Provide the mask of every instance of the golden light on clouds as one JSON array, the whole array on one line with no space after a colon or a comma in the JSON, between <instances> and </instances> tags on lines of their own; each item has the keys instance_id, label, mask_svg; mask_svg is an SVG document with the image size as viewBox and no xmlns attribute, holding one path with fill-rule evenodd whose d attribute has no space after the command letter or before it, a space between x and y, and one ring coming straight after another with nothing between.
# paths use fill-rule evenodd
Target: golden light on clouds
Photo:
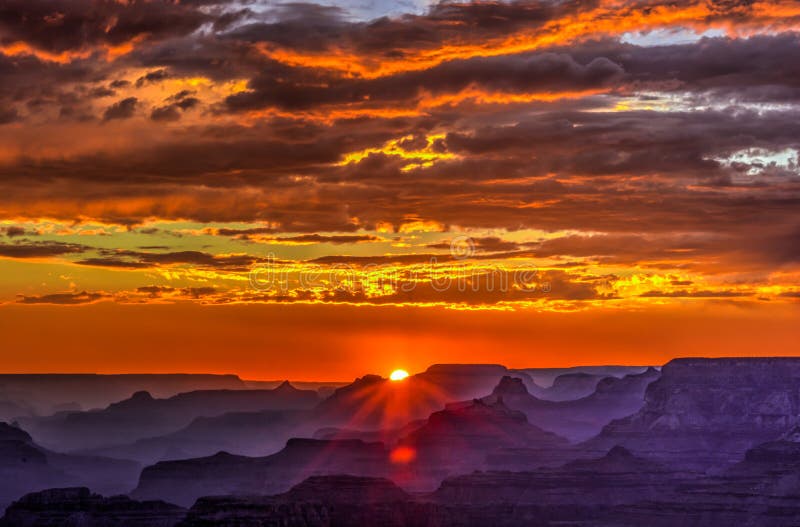
<instances>
[{"instance_id":1,"label":"golden light on clouds","mask_svg":"<svg viewBox=\"0 0 800 527\"><path fill-rule=\"evenodd\" d=\"M183 318L197 309L229 308L244 320L225 319L224 331L262 349L273 335L259 335L257 313L301 312L287 327L270 327L284 346L292 332L308 337L309 350L327 339L356 347L361 361L377 346L390 356L373 365L379 372L397 365L421 372L421 351L402 337L426 319L463 321L419 335L429 353L454 360L504 338L516 357L538 343L528 327L540 318L557 319L572 341L562 347L578 361L584 347L596 346L607 356L630 362L638 357L625 332L640 322L658 349L641 351L657 363L667 348L688 343L691 350L742 348L733 337L716 346L710 329L720 308L743 327L779 312L774 346L791 341L800 295L798 139L800 116L795 63L800 43L798 2L647 2L611 0L590 3L521 1L430 4L413 12L386 11L380 2L352 12L286 4L273 10L179 2L64 4L63 13L38 11L38 4L20 2L18 23L5 25L0 57L0 275L0 309L13 312L19 326L41 327L35 312L67 312L80 327L80 312L105 313L131 307L132 324L158 323L149 308ZM673 314L695 338L671 343ZM547 339L547 358L558 353L558 338ZM499 316L516 323L481 326ZM582 333L570 330L569 317L581 321ZM462 338L474 325L486 332Z\"/></svg>"}]
</instances>

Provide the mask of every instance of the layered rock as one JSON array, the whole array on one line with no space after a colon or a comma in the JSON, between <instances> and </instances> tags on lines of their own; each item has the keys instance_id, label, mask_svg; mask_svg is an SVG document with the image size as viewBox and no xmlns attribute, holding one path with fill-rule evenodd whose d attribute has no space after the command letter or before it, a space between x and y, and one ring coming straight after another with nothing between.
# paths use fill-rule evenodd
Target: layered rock
<instances>
[{"instance_id":1,"label":"layered rock","mask_svg":"<svg viewBox=\"0 0 800 527\"><path fill-rule=\"evenodd\" d=\"M538 398L553 401L562 401L579 399L591 395L595 390L599 382L607 376L579 372L562 374L556 377L552 385L535 393Z\"/></svg>"},{"instance_id":2,"label":"layered rock","mask_svg":"<svg viewBox=\"0 0 800 527\"><path fill-rule=\"evenodd\" d=\"M91 452L106 456L133 459L147 465L161 461L209 456L221 451L234 452L244 456L261 457L279 451L290 437L310 435L316 428L310 411L306 410L289 411L237 412L211 417L199 417L183 428L175 432L159 436L141 439L129 444L91 450Z\"/></svg>"},{"instance_id":3,"label":"layered rock","mask_svg":"<svg viewBox=\"0 0 800 527\"><path fill-rule=\"evenodd\" d=\"M599 381L593 393L585 398L568 401L546 401L531 395L522 380L508 376L503 377L490 396L483 398L489 403L501 399L510 407L523 412L531 423L574 441L585 440L600 432L604 426L613 420L634 413L643 406L646 387L660 375L657 370L651 368L640 374L626 376L620 379L608 377Z\"/></svg>"},{"instance_id":4,"label":"layered rock","mask_svg":"<svg viewBox=\"0 0 800 527\"><path fill-rule=\"evenodd\" d=\"M393 429L401 427L412 421L427 418L431 413L442 409L447 403L480 397L489 392L509 370L505 366L488 364L440 364L431 366L426 371L409 377L401 382L393 382L375 375L369 375L359 378L351 384L337 389L331 397L321 403L316 410L316 420L320 425L337 426L359 429ZM520 373L520 378L531 386L536 384L525 375Z\"/></svg>"},{"instance_id":5,"label":"layered rock","mask_svg":"<svg viewBox=\"0 0 800 527\"><path fill-rule=\"evenodd\" d=\"M420 507L411 496L387 479L346 476L311 477L284 494L270 497L208 497L200 499L190 510L180 527L243 525L286 525L312 527L321 526L377 526L398 527L417 524L411 522L414 509ZM432 506L427 506L429 512L433 510ZM423 518L422 514L417 513L416 517Z\"/></svg>"},{"instance_id":6,"label":"layered rock","mask_svg":"<svg viewBox=\"0 0 800 527\"><path fill-rule=\"evenodd\" d=\"M568 444L565 439L530 424L523 413L509 408L500 400L490 404L477 400L470 403L449 404L445 410L433 413L424 425L399 440L391 453L395 468L393 479L405 488L416 490L432 490L446 477L489 467L491 457L502 450L524 448L536 451L541 458L550 459L559 457Z\"/></svg>"},{"instance_id":7,"label":"layered rock","mask_svg":"<svg viewBox=\"0 0 800 527\"><path fill-rule=\"evenodd\" d=\"M551 388L555 381L559 376L580 373L590 374L599 378L614 377L621 378L627 375L634 375L642 373L647 370L649 366L595 365L597 366L579 366L556 368L528 368L511 370L509 375L516 376L521 374L532 379L534 383L544 389ZM540 394L529 385L528 388L530 392L538 397Z\"/></svg>"},{"instance_id":8,"label":"layered rock","mask_svg":"<svg viewBox=\"0 0 800 527\"><path fill-rule=\"evenodd\" d=\"M19 405L29 409L32 415L47 415L62 408L66 405L88 408L102 408L114 402L128 398L135 392L145 390L157 397L164 398L195 390L230 390L247 388L242 380L234 375L189 374L0 374L0 399L14 401Z\"/></svg>"},{"instance_id":9,"label":"layered rock","mask_svg":"<svg viewBox=\"0 0 800 527\"><path fill-rule=\"evenodd\" d=\"M157 399L145 391L136 392L128 399L112 404L100 411L68 413L62 416L31 422L31 433L47 447L65 450L94 449L105 446L125 444L137 439L156 436L177 431L191 423L195 418L219 416L227 413L311 409L320 401L317 392L310 390L298 390L287 383L270 390L205 390L182 393L166 399Z\"/></svg>"},{"instance_id":10,"label":"layered rock","mask_svg":"<svg viewBox=\"0 0 800 527\"><path fill-rule=\"evenodd\" d=\"M590 505L616 505L624 503L634 503L649 499L662 499L673 492L678 485L692 478L690 474L676 473L663 465L635 456L622 447L614 447L601 458L576 460L559 467L526 472L494 471L474 473L446 479L431 497L441 503L477 504L512 503L518 505L536 505L557 506L569 504Z\"/></svg>"},{"instance_id":11,"label":"layered rock","mask_svg":"<svg viewBox=\"0 0 800 527\"><path fill-rule=\"evenodd\" d=\"M313 475L347 474L375 477L389 477L406 489L434 489L443 478L454 474L486 467L487 455L501 448L523 447L533 448L545 455L566 445L566 440L529 424L524 414L510 409L500 402L489 405L479 401L463 405L456 405L431 415L424 424L402 438L393 446L359 440L338 440L290 439L283 450L271 456L253 458L222 453L209 457L163 462L145 468L133 496L140 498L164 497L176 503L189 505L199 496L221 494L269 494L285 491L291 485Z\"/></svg>"},{"instance_id":12,"label":"layered rock","mask_svg":"<svg viewBox=\"0 0 800 527\"><path fill-rule=\"evenodd\" d=\"M9 506L0 522L1 527L32 527L49 526L72 527L172 527L185 516L185 509L160 501L138 502L123 496L106 497L91 493L89 488L74 488L50 489L26 495Z\"/></svg>"},{"instance_id":13,"label":"layered rock","mask_svg":"<svg viewBox=\"0 0 800 527\"><path fill-rule=\"evenodd\" d=\"M648 386L643 407L637 413L609 424L598 437L586 443L586 449L601 451L617 444L623 445L635 452L648 457L695 468L709 468L739 461L748 449L759 443L775 439L800 422L800 358L721 358L717 359L675 359L663 367L660 379Z\"/></svg>"},{"instance_id":14,"label":"layered rock","mask_svg":"<svg viewBox=\"0 0 800 527\"><path fill-rule=\"evenodd\" d=\"M328 503L389 503L409 500L410 496L387 478L376 478L342 475L337 476L314 476L307 479L295 486L283 497L289 501L301 502L323 500Z\"/></svg>"},{"instance_id":15,"label":"layered rock","mask_svg":"<svg viewBox=\"0 0 800 527\"><path fill-rule=\"evenodd\" d=\"M480 472L448 479L431 495L409 496L382 479L334 477L315 478L282 495L269 497L201 498L189 512L181 527L261 525L346 527L377 526L476 527L490 525L497 527L528 526L589 525L596 527L616 527L632 525L726 527L733 525L780 527L795 526L800 509L800 500L771 494L758 487L736 487L755 481L753 474L740 481L733 473L720 478L708 478L692 473L675 472L671 468L636 456L618 446L600 458L577 461L557 468L532 472Z\"/></svg>"},{"instance_id":16,"label":"layered rock","mask_svg":"<svg viewBox=\"0 0 800 527\"><path fill-rule=\"evenodd\" d=\"M133 462L92 456L82 456L63 454L50 451L36 444L26 431L0 422L0 508L27 493L50 487L81 485L89 485L104 492L119 493L129 490L135 482L139 472L139 465Z\"/></svg>"},{"instance_id":17,"label":"layered rock","mask_svg":"<svg viewBox=\"0 0 800 527\"><path fill-rule=\"evenodd\" d=\"M322 428L314 432L313 437L317 439L331 440L332 439L359 439L366 442L382 442L388 445L394 445L400 438L404 437L417 430L426 424L427 420L415 420L401 427L393 429L363 430L344 428L330 427Z\"/></svg>"},{"instance_id":18,"label":"layered rock","mask_svg":"<svg viewBox=\"0 0 800 527\"><path fill-rule=\"evenodd\" d=\"M368 476L385 477L389 475L389 453L382 443L367 443L357 440L327 441L308 439L290 439L283 450L273 455L259 458L237 456L222 452L210 457L163 462L147 467L142 472L138 486L131 495L139 499L163 498L182 505L191 505L198 497L210 495L268 495L285 491L309 476L324 474L355 474Z\"/></svg>"}]
</instances>

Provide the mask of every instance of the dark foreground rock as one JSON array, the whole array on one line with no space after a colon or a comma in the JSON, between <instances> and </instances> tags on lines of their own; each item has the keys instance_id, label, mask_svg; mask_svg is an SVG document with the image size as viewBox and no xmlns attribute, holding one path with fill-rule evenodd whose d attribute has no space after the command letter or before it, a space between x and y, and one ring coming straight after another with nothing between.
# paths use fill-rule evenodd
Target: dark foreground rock
<instances>
[{"instance_id":1,"label":"dark foreground rock","mask_svg":"<svg viewBox=\"0 0 800 527\"><path fill-rule=\"evenodd\" d=\"M717 476L682 471L635 455L619 446L599 458L575 460L559 467L523 472L478 472L446 479L435 492L424 494L408 493L386 478L340 475L314 476L292 487L287 493L270 496L212 496L199 498L188 511L160 502L136 502L124 497L103 498L83 489L54 490L26 496L10 508L0 526L35 526L114 527L121 525L200 527L501 527L534 526L632 527L644 525L660 527L684 526L695 527L797 527L800 516L800 447L793 435L752 448L739 463Z\"/></svg>"},{"instance_id":2,"label":"dark foreground rock","mask_svg":"<svg viewBox=\"0 0 800 527\"><path fill-rule=\"evenodd\" d=\"M183 508L160 501L137 502L125 496L105 497L92 493L85 486L75 488L51 489L29 494L10 505L0 523L1 527L38 527L42 526L77 527L171 527L183 518L186 512Z\"/></svg>"}]
</instances>

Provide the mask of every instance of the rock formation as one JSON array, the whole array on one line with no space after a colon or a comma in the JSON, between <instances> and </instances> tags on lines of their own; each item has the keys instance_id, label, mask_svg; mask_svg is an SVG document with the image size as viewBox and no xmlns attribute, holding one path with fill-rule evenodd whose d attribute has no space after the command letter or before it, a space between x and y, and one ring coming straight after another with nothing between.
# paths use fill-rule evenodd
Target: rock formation
<instances>
[{"instance_id":1,"label":"rock formation","mask_svg":"<svg viewBox=\"0 0 800 527\"><path fill-rule=\"evenodd\" d=\"M138 502L123 496L104 497L90 492L88 488L74 488L51 489L25 495L9 506L0 522L0 527L35 527L48 526L71 527L172 527L185 516L185 509L160 501Z\"/></svg>"},{"instance_id":2,"label":"rock formation","mask_svg":"<svg viewBox=\"0 0 800 527\"><path fill-rule=\"evenodd\" d=\"M600 432L603 427L613 420L636 412L644 403L645 388L660 375L655 369L649 369L642 373L619 378L607 377L599 381L593 393L580 399L568 401L546 401L531 395L522 381L509 376L503 377L490 396L484 398L488 403L501 398L510 407L524 412L530 422L546 430L556 433L573 441L578 441L587 439Z\"/></svg>"},{"instance_id":3,"label":"rock formation","mask_svg":"<svg viewBox=\"0 0 800 527\"><path fill-rule=\"evenodd\" d=\"M618 444L646 457L693 468L711 468L738 461L748 449L760 443L776 439L800 422L800 358L742 358L694 359L672 360L662 368L661 377L647 387L644 406L633 415L615 421L606 426L599 436L587 442L583 447L598 452Z\"/></svg>"}]
</instances>

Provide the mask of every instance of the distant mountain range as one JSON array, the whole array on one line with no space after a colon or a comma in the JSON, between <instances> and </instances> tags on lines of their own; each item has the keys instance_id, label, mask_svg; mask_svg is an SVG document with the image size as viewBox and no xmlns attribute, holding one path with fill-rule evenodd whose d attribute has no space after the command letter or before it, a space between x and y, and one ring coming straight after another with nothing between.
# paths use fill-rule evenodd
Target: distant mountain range
<instances>
[{"instance_id":1,"label":"distant mountain range","mask_svg":"<svg viewBox=\"0 0 800 527\"><path fill-rule=\"evenodd\" d=\"M128 491L138 478L141 468L139 464L132 461L113 459L95 456L80 456L53 452L36 444L27 432L0 422L0 508L4 507L14 500L27 493L45 488L80 485L89 485L101 493L123 493Z\"/></svg>"},{"instance_id":2,"label":"distant mountain range","mask_svg":"<svg viewBox=\"0 0 800 527\"><path fill-rule=\"evenodd\" d=\"M217 416L235 412L255 412L271 410L300 410L313 408L321 401L316 391L298 390L286 382L271 390L207 390L184 393L164 399L155 399L148 391L135 392L130 398L110 405L104 409L87 412L69 412L42 419L20 419L21 423L45 445L66 450L89 449L126 443L134 440L161 435L179 430L198 418Z\"/></svg>"},{"instance_id":3,"label":"distant mountain range","mask_svg":"<svg viewBox=\"0 0 800 527\"><path fill-rule=\"evenodd\" d=\"M800 358L728 359L675 359L661 368L609 369L618 375L602 376L596 372L559 372L545 388L532 375L496 365L438 365L398 383L369 374L324 396L283 383L270 389L197 390L162 398L140 391L103 409L20 419L20 425L0 424L0 503L15 500L0 525L41 525L79 514L81 527L148 525L272 525L295 526L368 525L492 526L577 524L597 526L641 525L793 525L800 512L800 423ZM61 491L44 491L54 487L71 487Z\"/></svg>"},{"instance_id":4,"label":"distant mountain range","mask_svg":"<svg viewBox=\"0 0 800 527\"><path fill-rule=\"evenodd\" d=\"M600 432L603 427L614 419L625 417L639 410L643 404L645 391L650 383L657 379L660 374L653 367L642 373L627 375L623 378L607 377L597 382L593 392L589 395L571 400L552 401L540 399L528 393L526 386L520 379L508 376L503 377L490 396L483 399L488 402L502 400L512 408L522 411L530 421L545 429L559 434L573 441L585 440Z\"/></svg>"}]
</instances>

